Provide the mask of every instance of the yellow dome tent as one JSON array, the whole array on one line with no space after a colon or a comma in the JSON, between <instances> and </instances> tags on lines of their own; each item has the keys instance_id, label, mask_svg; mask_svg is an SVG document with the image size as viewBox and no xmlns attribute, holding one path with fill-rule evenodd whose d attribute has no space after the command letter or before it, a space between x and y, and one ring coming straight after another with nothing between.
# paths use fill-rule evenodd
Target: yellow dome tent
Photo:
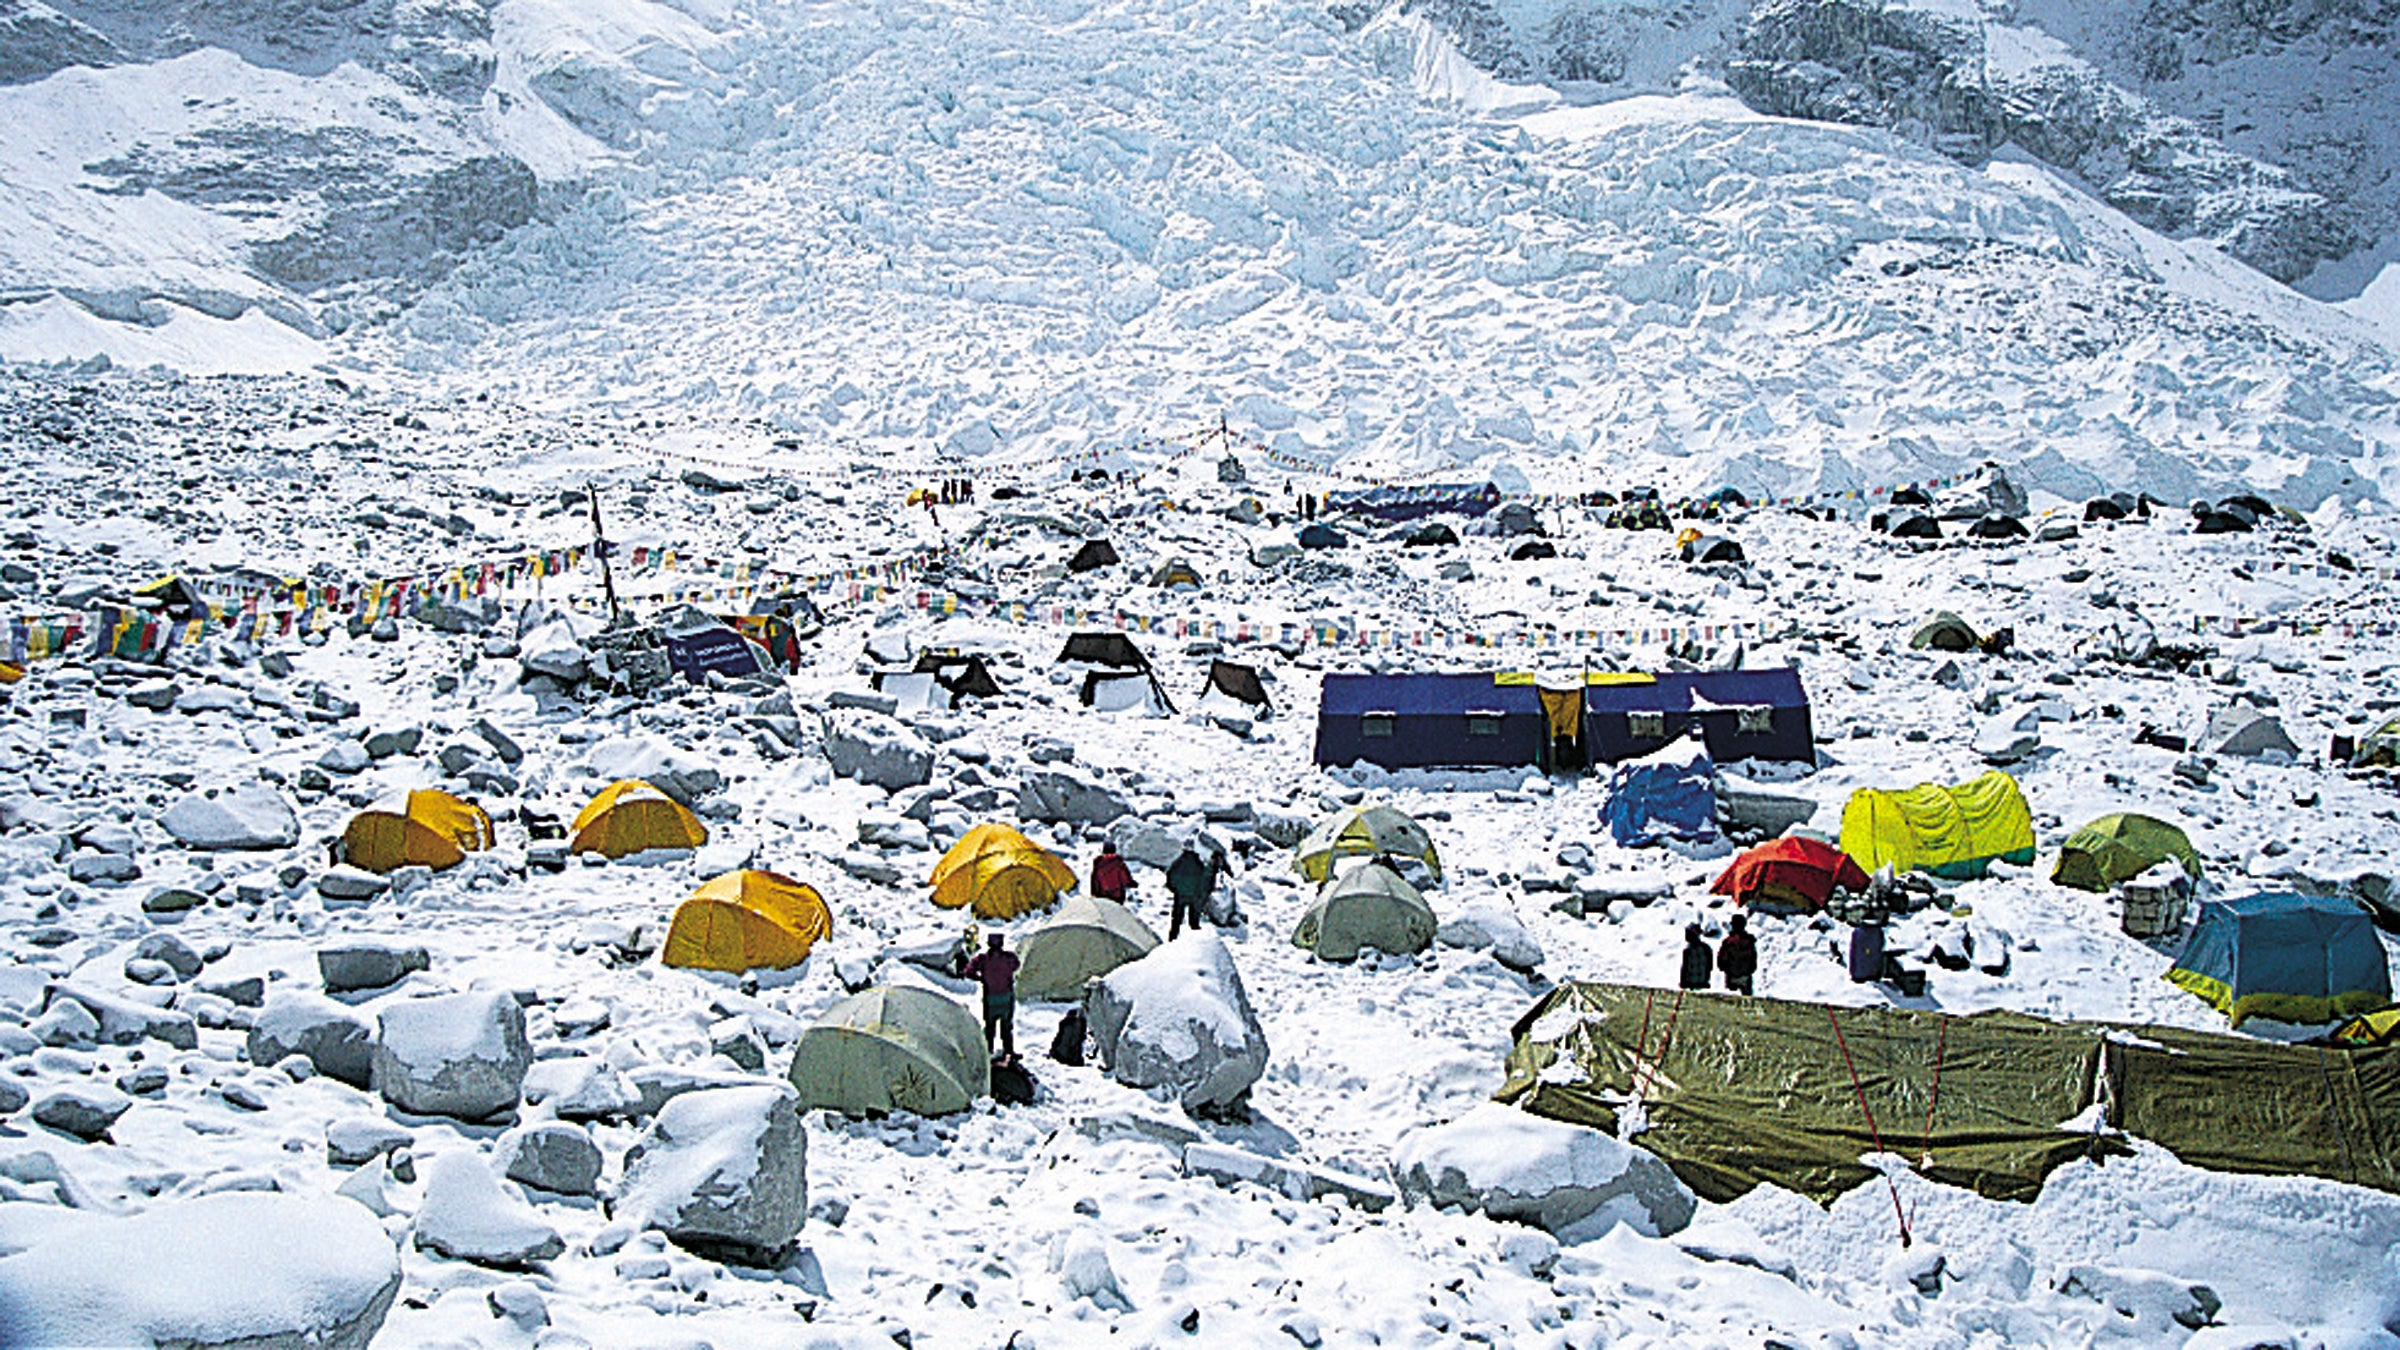
<instances>
[{"instance_id":1,"label":"yellow dome tent","mask_svg":"<svg viewBox=\"0 0 2400 1350\"><path fill-rule=\"evenodd\" d=\"M1442 879L1441 862L1428 833L1415 819L1389 806L1350 807L1321 822L1298 846L1294 868L1309 881L1321 884L1328 880L1335 857L1368 856L1382 854L1423 860L1435 881Z\"/></svg>"},{"instance_id":2,"label":"yellow dome tent","mask_svg":"<svg viewBox=\"0 0 2400 1350\"><path fill-rule=\"evenodd\" d=\"M2029 808L2014 778L1994 769L1967 783L1951 786L1928 783L1898 791L1861 788L1852 794L1843 813L1839 848L1870 873L1888 864L1898 871L1924 870L1952 880L1984 876L1994 858L2021 865L2032 862L2035 851Z\"/></svg>"},{"instance_id":3,"label":"yellow dome tent","mask_svg":"<svg viewBox=\"0 0 2400 1350\"><path fill-rule=\"evenodd\" d=\"M815 942L830 935L831 916L821 895L812 887L771 871L745 869L720 874L704 883L676 909L660 954L662 965L739 973L753 969L778 969L796 965L806 957Z\"/></svg>"},{"instance_id":4,"label":"yellow dome tent","mask_svg":"<svg viewBox=\"0 0 2400 1350\"><path fill-rule=\"evenodd\" d=\"M1061 892L1075 889L1075 875L1062 861L1009 826L989 822L971 829L937 863L929 879L935 905L947 908L970 907L977 918L1002 921L1052 906Z\"/></svg>"},{"instance_id":5,"label":"yellow dome tent","mask_svg":"<svg viewBox=\"0 0 2400 1350\"><path fill-rule=\"evenodd\" d=\"M496 842L492 820L480 807L438 789L418 789L358 812L346 827L343 838L344 854L351 864L378 874L413 865L443 870L462 862L467 852L487 850Z\"/></svg>"},{"instance_id":6,"label":"yellow dome tent","mask_svg":"<svg viewBox=\"0 0 2400 1350\"><path fill-rule=\"evenodd\" d=\"M24 678L25 672L23 667L0 660L0 685L13 684Z\"/></svg>"},{"instance_id":7,"label":"yellow dome tent","mask_svg":"<svg viewBox=\"0 0 2400 1350\"><path fill-rule=\"evenodd\" d=\"M694 849L707 842L709 832L689 810L653 786L640 780L621 780L602 790L575 818L570 829L572 852L596 852L612 859L651 849Z\"/></svg>"}]
</instances>

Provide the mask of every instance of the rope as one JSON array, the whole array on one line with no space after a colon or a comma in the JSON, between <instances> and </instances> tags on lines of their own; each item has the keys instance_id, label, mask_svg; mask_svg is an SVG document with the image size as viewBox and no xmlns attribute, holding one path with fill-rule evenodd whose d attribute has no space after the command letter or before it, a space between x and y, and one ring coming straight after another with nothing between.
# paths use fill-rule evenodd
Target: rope
<instances>
[{"instance_id":1,"label":"rope","mask_svg":"<svg viewBox=\"0 0 2400 1350\"><path fill-rule=\"evenodd\" d=\"M1647 1038L1655 1002L1656 988L1651 988L1646 995L1644 1020L1635 1045L1635 1075L1628 1081L1637 1099L1641 1094L1638 1077L1644 1063L1643 1056L1648 1044Z\"/></svg>"},{"instance_id":2,"label":"rope","mask_svg":"<svg viewBox=\"0 0 2400 1350\"><path fill-rule=\"evenodd\" d=\"M1855 1064L1832 1008L1827 1005L1826 1012L1851 1081L1855 1097L1870 1130L1870 1136L1878 1153L1885 1152L1878 1125L1867 1102ZM1907 1219L1897 1192L1896 1185L1888 1173L1884 1175L1893 1203L1901 1244L1905 1249L1913 1243Z\"/></svg>"}]
</instances>

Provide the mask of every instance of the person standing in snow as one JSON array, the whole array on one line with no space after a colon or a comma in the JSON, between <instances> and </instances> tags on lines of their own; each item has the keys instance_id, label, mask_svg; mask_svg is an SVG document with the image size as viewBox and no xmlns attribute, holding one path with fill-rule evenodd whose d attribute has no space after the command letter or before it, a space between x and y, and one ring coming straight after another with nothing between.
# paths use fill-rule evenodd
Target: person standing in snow
<instances>
[{"instance_id":1,"label":"person standing in snow","mask_svg":"<svg viewBox=\"0 0 2400 1350\"><path fill-rule=\"evenodd\" d=\"M1166 870L1166 882L1173 899L1170 920L1169 941L1177 936L1188 912L1191 925L1196 929L1200 924L1206 900L1213 890L1220 863L1214 859L1205 860L1188 844Z\"/></svg>"},{"instance_id":2,"label":"person standing in snow","mask_svg":"<svg viewBox=\"0 0 2400 1350\"><path fill-rule=\"evenodd\" d=\"M965 976L983 987L982 1004L988 1046L998 1052L1001 1062L1013 1062L1017 1057L1013 1031L1014 979L1020 963L1017 956L1004 950L1003 934L993 933L988 937L988 948L967 962Z\"/></svg>"},{"instance_id":3,"label":"person standing in snow","mask_svg":"<svg viewBox=\"0 0 2400 1350\"><path fill-rule=\"evenodd\" d=\"M1716 960L1717 967L1724 977L1725 986L1729 991L1744 995L1753 994L1753 981L1758 963L1756 943L1746 926L1746 915L1737 914L1731 917L1729 932L1720 945Z\"/></svg>"},{"instance_id":4,"label":"person standing in snow","mask_svg":"<svg viewBox=\"0 0 2400 1350\"><path fill-rule=\"evenodd\" d=\"M1135 882L1127 864L1112 843L1104 842L1100 853L1093 863L1091 874L1091 894L1124 905Z\"/></svg>"},{"instance_id":5,"label":"person standing in snow","mask_svg":"<svg viewBox=\"0 0 2400 1350\"><path fill-rule=\"evenodd\" d=\"M1700 923L1696 921L1687 924L1680 976L1680 988L1687 990L1706 990L1709 985L1714 962L1714 954L1704 939Z\"/></svg>"}]
</instances>

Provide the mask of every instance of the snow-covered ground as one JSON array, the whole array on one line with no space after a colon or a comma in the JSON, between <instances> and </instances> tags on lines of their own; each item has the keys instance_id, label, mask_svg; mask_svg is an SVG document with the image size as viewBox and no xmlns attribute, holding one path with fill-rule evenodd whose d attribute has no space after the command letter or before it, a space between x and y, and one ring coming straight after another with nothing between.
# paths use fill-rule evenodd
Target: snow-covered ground
<instances>
[{"instance_id":1,"label":"snow-covered ground","mask_svg":"<svg viewBox=\"0 0 2400 1350\"><path fill-rule=\"evenodd\" d=\"M12 1115L0 1144L0 1289L131 1319L164 1316L140 1274L37 1255L52 1232L105 1253L226 1220L181 1207L224 1190L373 1199L402 1264L378 1344L927 1344L1909 1344L2181 1344L2195 1335L2165 1313L2196 1282L2224 1301L2206 1345L2243 1326L2302 1345L2389 1345L2400 1310L2400 1199L2328 1182L2210 1175L2157 1153L2063 1169L2029 1206L1897 1178L1918 1245L1901 1253L1880 1186L1820 1208L1772 1189L1702 1211L1688 1234L1652 1239L1623 1229L1558 1250L1527 1227L1420 1208L1370 1212L1186 1174L1179 1148L1121 1123L1139 1115L1275 1160L1379 1180L1407 1131L1456 1119L1498 1086L1510 1026L1550 979L1672 984L1683 924L1727 916L1705 891L1723 861L1608 844L1595 780L1320 771L1311 762L1317 680L1332 668L1655 666L1697 625L1705 658L1798 665L1813 701L1824 766L1786 783L1831 831L1852 787L1963 779L1984 767L1966 743L1996 716L2036 713L2043 748L2017 764L2045 854L2087 817L2134 808L2183 822L2225 890L2389 872L2391 789L2322 766L2325 742L2400 707L2391 599L2400 532L2375 502L2248 536L2195 537L2179 511L2053 543L1908 549L1843 522L1761 510L1730 522L1750 566L1724 575L1681 566L1662 533L1606 530L1581 506L1541 508L1558 557L1512 562L1513 538L1411 550L1372 530L1344 550L1255 565L1291 528L1221 515L1247 495L1280 512L1293 479L1252 450L1246 486L1217 483L1217 447L1121 452L1140 487L1071 482L1089 462L875 465L741 421L542 413L467 394L438 403L310 381L9 377L6 486L25 505L7 546L21 596L245 564L339 583L566 546L589 537L562 491L598 489L627 594L730 587L725 562L808 574L948 543L947 583L832 582L828 626L784 688L801 717L788 744L740 690L581 701L524 685L510 645L553 605L598 603L592 565L510 591L494 633L447 634L408 619L389 633L178 651L168 707L107 662L35 661L1 719L1 1079L34 1099L124 1084L126 1110L94 1143ZM539 1083L582 1070L747 1072L710 1052L728 1017L748 1018L776 1075L800 1026L867 975L942 983L891 954L957 932L920 883L980 786L1006 803L1052 745L1148 823L1231 842L1243 922L1225 936L1271 1049L1246 1122L1202 1121L1087 1069L1033 1059L1041 1100L937 1121L807 1119L807 1255L765 1272L635 1233L601 1200L483 1184L500 1128L395 1113L370 1091L248 1059L249 1008L223 996L252 977L274 998L319 990L318 951L367 939L427 949L429 968L340 998L362 1019L439 990L506 989L522 1001ZM2006 974L1932 968L1924 1006L2222 1028L2222 1017L2161 979L2172 949L2119 934L2108 900L2048 884L2047 861L1961 885L1893 934L1913 954L1962 927L2010 949ZM1437 916L1485 905L1516 916L1544 953L1536 978L1448 944L1419 959L1325 966L1288 941L1310 894L1252 819L1315 816L1350 800L1392 801L1427 822L1448 867ZM863 691L867 648L957 645L991 654L1002 698L908 720L935 750L934 791L899 795L831 774L815 719L836 690ZM755 991L633 958L702 876L746 861L804 878L830 901L834 932L799 971ZM503 828L497 853L360 905L319 895L323 844L362 802L470 776ZM628 762L689 775L714 838L697 856L527 872L518 805L564 817ZM1231 646L1266 673L1278 714L1237 735L1196 702L1215 643L1171 625L1310 622L1456 641L1547 626L1600 634L1596 648ZM1164 621L1137 635L1182 715L1099 714L1054 676L1054 607ZM158 820L186 791L266 781L299 808L293 847L213 856L176 846ZM2304 754L2288 766L2222 758L2195 784L2135 730L2192 731L2233 692L2269 697ZM1891 996L1845 979L1836 925L1762 918L1760 993L1852 1005ZM193 1015L192 1046L95 1044L42 1007L54 982ZM344 1230L290 1308L356 1310L389 1278ZM2010 659L1908 653L1907 633L1932 608L2017 630ZM1584 873L1666 882L1669 898L1577 919L1551 906ZM2096 644L2141 628L2213 653L2187 673L2113 665ZM163 933L206 960L199 975L144 985L126 973L142 942ZM162 1214L157 1234L43 1226L20 1216L53 1200L88 1215ZM602 1197L618 1192L641 1121L592 1123ZM328 1141L396 1131L409 1168L328 1163ZM940 475L975 474L983 501L929 515L901 497ZM421 1235L549 1251L512 1270L436 1254ZM1113 538L1124 563L1072 581L1052 574L1087 532ZM1030 825L1083 873L1101 829ZM413 727L417 748L358 766L364 736ZM1164 920L1159 871L1137 863L1136 911ZM1145 584L1173 556L1201 573L1197 593ZM1023 1011L1020 1041L1046 1047L1060 1007ZM167 887L203 897L178 918L142 907ZM327 1219L302 1209L257 1218L304 1234ZM978 600L1027 601L1028 622L997 619ZM499 763L479 719L524 751ZM1940 1254L1939 1298L1916 1284Z\"/></svg>"}]
</instances>

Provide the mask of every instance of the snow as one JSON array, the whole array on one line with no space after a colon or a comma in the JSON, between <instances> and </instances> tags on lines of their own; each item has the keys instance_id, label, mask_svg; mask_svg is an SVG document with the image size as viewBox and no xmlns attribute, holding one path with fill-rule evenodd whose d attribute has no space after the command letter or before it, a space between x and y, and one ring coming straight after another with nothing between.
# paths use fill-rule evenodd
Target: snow
<instances>
[{"instance_id":1,"label":"snow","mask_svg":"<svg viewBox=\"0 0 2400 1350\"><path fill-rule=\"evenodd\" d=\"M88 360L98 356L119 367L163 366L194 375L263 375L302 372L325 362L331 354L325 344L255 308L226 320L171 301L155 301L163 321L152 327L108 321L61 296L51 296L25 305L0 309L0 361Z\"/></svg>"}]
</instances>

